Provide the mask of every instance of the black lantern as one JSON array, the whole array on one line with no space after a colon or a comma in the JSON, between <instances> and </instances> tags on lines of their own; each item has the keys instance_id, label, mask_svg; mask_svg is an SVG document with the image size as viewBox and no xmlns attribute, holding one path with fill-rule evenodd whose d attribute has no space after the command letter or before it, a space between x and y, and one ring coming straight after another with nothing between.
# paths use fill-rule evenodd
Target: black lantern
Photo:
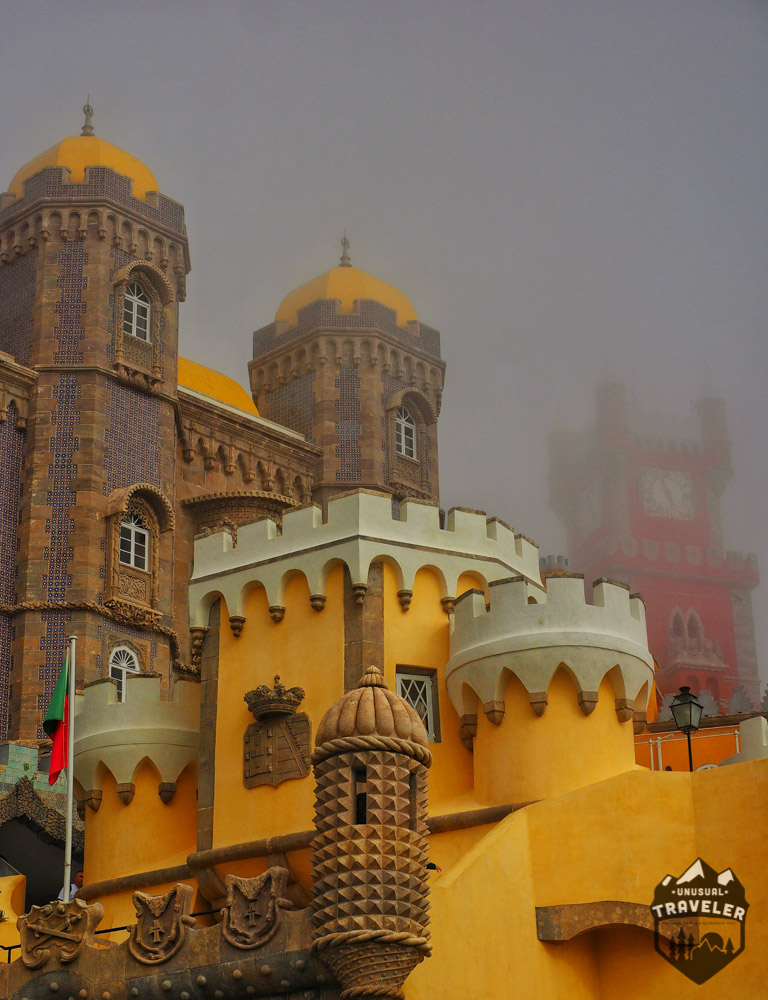
<instances>
[{"instance_id":1,"label":"black lantern","mask_svg":"<svg viewBox=\"0 0 768 1000\"><path fill-rule=\"evenodd\" d=\"M691 745L691 733L698 731L704 707L690 691L690 686L681 686L680 691L674 698L670 707L677 729L686 734L688 742L689 768L693 772Z\"/></svg>"}]
</instances>

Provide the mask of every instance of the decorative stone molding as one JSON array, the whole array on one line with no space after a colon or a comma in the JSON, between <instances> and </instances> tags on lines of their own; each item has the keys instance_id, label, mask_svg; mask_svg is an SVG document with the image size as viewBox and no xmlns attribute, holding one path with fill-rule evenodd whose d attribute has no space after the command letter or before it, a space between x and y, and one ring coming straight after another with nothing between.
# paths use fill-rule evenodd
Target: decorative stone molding
<instances>
[{"instance_id":1,"label":"decorative stone molding","mask_svg":"<svg viewBox=\"0 0 768 1000\"><path fill-rule=\"evenodd\" d=\"M197 760L199 739L199 685L180 679L174 684L171 701L161 701L161 677L153 675L133 675L126 678L125 702L118 702L114 682L107 680L92 682L76 700L75 778L90 799L102 791L103 765L112 773L118 786L118 796L128 805L135 794L134 773L142 759L148 757L161 777L158 792L162 798L170 792L170 787L189 763Z\"/></svg>"},{"instance_id":2,"label":"decorative stone molding","mask_svg":"<svg viewBox=\"0 0 768 1000\"><path fill-rule=\"evenodd\" d=\"M310 597L310 604L314 611L321 611L325 608L326 600L326 596L322 594L312 594Z\"/></svg>"},{"instance_id":3,"label":"decorative stone molding","mask_svg":"<svg viewBox=\"0 0 768 1000\"><path fill-rule=\"evenodd\" d=\"M484 514L456 509L449 511L442 528L439 509L427 503L404 501L399 521L392 517L391 495L357 489L329 500L325 521L319 507L312 505L284 512L281 533L273 520L265 519L240 527L236 549L229 535L220 533L196 540L193 576L190 587L190 617L193 625L205 625L211 602L223 595L231 614L246 615L247 598L256 582L265 586L269 607L284 607L287 582L298 570L307 578L310 595L325 597L328 575L340 562L348 567L357 604L364 603L371 563L384 557L397 573L397 591L413 591L415 577L421 567L431 566L441 578L442 596L453 602L459 578L469 570L490 582L521 574L529 583L532 594L541 594L537 546L496 519L487 520Z\"/></svg>"},{"instance_id":4,"label":"decorative stone molding","mask_svg":"<svg viewBox=\"0 0 768 1000\"><path fill-rule=\"evenodd\" d=\"M397 596L399 600L401 607L404 612L408 611L410 607L413 595L413 590L403 589L397 592Z\"/></svg>"},{"instance_id":5,"label":"decorative stone molding","mask_svg":"<svg viewBox=\"0 0 768 1000\"><path fill-rule=\"evenodd\" d=\"M241 635L245 622L245 616L233 615L229 617L229 622L232 633L237 638Z\"/></svg>"},{"instance_id":6,"label":"decorative stone molding","mask_svg":"<svg viewBox=\"0 0 768 1000\"><path fill-rule=\"evenodd\" d=\"M504 706L504 695L511 673L517 677L528 693L533 710L540 716L546 708L548 686L557 670L563 665L574 681L578 702L586 716L596 707L601 680L608 674L614 687L618 718L625 723L632 717L636 700L638 710L647 702L653 679L653 661L647 647L644 604L637 598L631 598L624 586L607 581L596 582L592 604L586 603L582 578L571 573L548 577L545 594L521 577L493 583L489 610L483 594L472 590L456 603L451 641L451 657L446 669L447 689L459 717L472 713L478 698L491 721L500 724Z\"/></svg>"}]
</instances>

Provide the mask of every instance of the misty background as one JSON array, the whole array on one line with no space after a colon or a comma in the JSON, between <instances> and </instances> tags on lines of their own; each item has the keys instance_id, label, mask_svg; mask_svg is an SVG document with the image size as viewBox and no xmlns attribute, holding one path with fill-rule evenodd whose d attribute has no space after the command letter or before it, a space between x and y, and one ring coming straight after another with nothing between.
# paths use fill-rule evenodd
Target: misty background
<instances>
[{"instance_id":1,"label":"misty background","mask_svg":"<svg viewBox=\"0 0 768 1000\"><path fill-rule=\"evenodd\" d=\"M618 379L643 407L662 416L688 416L698 395L725 398L735 474L723 497L725 547L757 552L763 574L768 573L766 524L768 393L767 265L768 5L757 0L441 0L270 0L154 3L77 0L0 0L0 190L23 163L82 126L81 107L90 93L96 134L139 157L153 170L163 193L184 203L193 265L181 314L180 353L247 382L252 330L269 323L285 293L338 262L340 236L346 226L353 263L404 290L424 322L439 329L448 370L440 426L441 504L486 508L538 541L542 554L565 552L565 531L548 506L547 434L558 427L587 427L594 417L594 385L602 378ZM768 677L767 587L753 593L762 676Z\"/></svg>"}]
</instances>

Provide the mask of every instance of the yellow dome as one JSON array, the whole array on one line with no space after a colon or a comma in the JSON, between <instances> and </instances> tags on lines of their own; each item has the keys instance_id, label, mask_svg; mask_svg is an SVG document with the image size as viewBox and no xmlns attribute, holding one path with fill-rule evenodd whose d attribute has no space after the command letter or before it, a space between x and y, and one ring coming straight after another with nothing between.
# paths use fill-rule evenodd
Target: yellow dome
<instances>
[{"instance_id":1,"label":"yellow dome","mask_svg":"<svg viewBox=\"0 0 768 1000\"><path fill-rule=\"evenodd\" d=\"M178 384L216 401L226 404L258 417L258 410L248 393L239 383L227 376L185 358L178 357Z\"/></svg>"},{"instance_id":2,"label":"yellow dome","mask_svg":"<svg viewBox=\"0 0 768 1000\"><path fill-rule=\"evenodd\" d=\"M281 303L276 314L276 322L286 321L291 329L298 323L298 310L318 300L339 300L341 313L353 314L355 300L374 300L396 311L396 323L404 327L408 322L417 320L417 314L410 300L398 289L356 267L339 265L311 280L288 294Z\"/></svg>"},{"instance_id":3,"label":"yellow dome","mask_svg":"<svg viewBox=\"0 0 768 1000\"><path fill-rule=\"evenodd\" d=\"M66 138L31 160L16 173L8 190L19 198L23 196L23 182L47 167L67 167L71 170L70 183L81 183L85 181L85 166L104 166L132 179L134 197L144 199L148 191L158 191L158 185L153 173L138 159L97 136L87 135Z\"/></svg>"}]
</instances>

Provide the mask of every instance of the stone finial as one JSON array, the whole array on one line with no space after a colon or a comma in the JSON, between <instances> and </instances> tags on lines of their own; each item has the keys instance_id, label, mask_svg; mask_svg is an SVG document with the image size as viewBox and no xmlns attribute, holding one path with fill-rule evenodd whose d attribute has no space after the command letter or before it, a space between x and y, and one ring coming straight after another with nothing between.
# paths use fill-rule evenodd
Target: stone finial
<instances>
[{"instance_id":1,"label":"stone finial","mask_svg":"<svg viewBox=\"0 0 768 1000\"><path fill-rule=\"evenodd\" d=\"M81 131L81 136L94 136L94 129L92 123L92 119L94 111L90 103L90 95L89 95L86 103L83 107L83 112L85 116L85 121Z\"/></svg>"},{"instance_id":2,"label":"stone finial","mask_svg":"<svg viewBox=\"0 0 768 1000\"><path fill-rule=\"evenodd\" d=\"M340 266L348 267L351 266L351 259L348 253L350 243L347 237L345 228L344 234L341 240L342 251L342 255L340 259Z\"/></svg>"}]
</instances>

